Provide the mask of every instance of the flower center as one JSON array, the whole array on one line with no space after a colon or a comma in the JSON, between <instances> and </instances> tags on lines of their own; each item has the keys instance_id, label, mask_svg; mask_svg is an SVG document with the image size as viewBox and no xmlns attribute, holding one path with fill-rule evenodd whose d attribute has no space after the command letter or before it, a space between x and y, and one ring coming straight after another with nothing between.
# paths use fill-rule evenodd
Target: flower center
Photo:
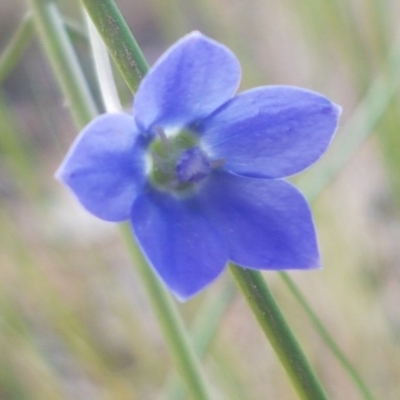
<instances>
[{"instance_id":1,"label":"flower center","mask_svg":"<svg viewBox=\"0 0 400 400\"><path fill-rule=\"evenodd\" d=\"M198 137L192 132L188 130L183 130L169 138L161 128L155 128L158 136L154 139L149 148L151 159L150 179L155 186L161 189L166 190L181 191L193 188L195 184L200 182L208 176L213 166L207 155L198 145Z\"/></svg>"}]
</instances>

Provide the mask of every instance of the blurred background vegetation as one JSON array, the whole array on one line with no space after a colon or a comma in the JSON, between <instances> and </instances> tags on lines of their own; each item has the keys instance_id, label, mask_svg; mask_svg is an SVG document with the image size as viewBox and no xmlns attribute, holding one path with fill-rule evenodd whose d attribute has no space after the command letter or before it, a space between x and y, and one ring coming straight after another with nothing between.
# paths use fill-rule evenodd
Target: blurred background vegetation
<instances>
[{"instance_id":1,"label":"blurred background vegetation","mask_svg":"<svg viewBox=\"0 0 400 400\"><path fill-rule=\"evenodd\" d=\"M228 45L239 57L243 70L242 89L265 84L286 84L306 87L323 93L344 108L340 128L334 143L323 160L295 180L312 201L325 269L318 271L290 273L318 315L372 389L377 399L400 399L400 78L400 2L394 0L120 0L116 1L150 63L181 36L195 28ZM0 400L164 399L173 368L147 298L114 225L103 223L85 213L66 190L52 177L77 131L33 27L19 62L8 72L0 60ZM296 399L282 368L240 295L233 290L229 273L196 298L180 306L189 327L196 321L206 302L219 306L221 315L205 361L207 374L214 386L217 399ZM331 399L360 399L359 394L281 278L274 272L264 274L308 356L323 381ZM59 0L59 5L93 93L99 99L79 1ZM4 52L29 10L29 2L18 0L0 0L0 54ZM119 77L120 95L127 108L132 98Z\"/></svg>"}]
</instances>

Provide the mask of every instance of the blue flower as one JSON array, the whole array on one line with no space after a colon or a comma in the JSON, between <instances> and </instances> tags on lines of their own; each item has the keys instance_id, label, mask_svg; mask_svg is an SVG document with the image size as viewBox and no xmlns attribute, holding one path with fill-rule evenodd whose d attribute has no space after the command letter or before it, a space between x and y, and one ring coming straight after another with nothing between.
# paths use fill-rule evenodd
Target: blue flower
<instances>
[{"instance_id":1,"label":"blue flower","mask_svg":"<svg viewBox=\"0 0 400 400\"><path fill-rule=\"evenodd\" d=\"M142 81L134 100L132 115L125 113L108 113L95 118L79 135L56 174L61 181L70 188L85 208L103 220L118 222L129 220L141 249L158 275L179 300L184 300L196 294L220 275L229 260L247 268L269 270L302 269L318 268L320 264L316 235L309 207L298 190L281 178L300 172L318 159L330 144L337 125L340 108L321 95L308 90L286 86L264 86L236 94L241 74L237 59L228 48L195 31L177 42L159 59Z\"/></svg>"}]
</instances>

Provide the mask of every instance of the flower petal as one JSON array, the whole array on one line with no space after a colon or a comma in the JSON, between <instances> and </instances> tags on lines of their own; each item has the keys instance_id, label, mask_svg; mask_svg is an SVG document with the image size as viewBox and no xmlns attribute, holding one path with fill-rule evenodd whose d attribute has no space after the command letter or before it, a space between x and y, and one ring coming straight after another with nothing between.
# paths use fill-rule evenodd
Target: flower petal
<instances>
[{"instance_id":1,"label":"flower petal","mask_svg":"<svg viewBox=\"0 0 400 400\"><path fill-rule=\"evenodd\" d=\"M94 119L79 135L56 173L56 177L70 188L85 208L98 217L104 220L118 222L129 219L132 205L138 190L143 186L145 177L144 172L145 165L143 148L140 144L140 137L133 117L122 113L104 114Z\"/></svg>"},{"instance_id":2,"label":"flower petal","mask_svg":"<svg viewBox=\"0 0 400 400\"><path fill-rule=\"evenodd\" d=\"M202 214L194 202L190 200L183 200L163 192L150 189L140 195L135 202L132 213L132 223L134 232L142 249L157 273L178 299L185 300L192 296L209 284L222 272L227 261L227 246L219 234Z\"/></svg>"},{"instance_id":3,"label":"flower petal","mask_svg":"<svg viewBox=\"0 0 400 400\"><path fill-rule=\"evenodd\" d=\"M210 177L203 189L199 194L199 202L205 213L217 227L229 245L229 259L241 266L256 269L268 269L273 270L318 268L319 264L319 257L315 231L310 210L304 198L294 186L282 180L259 179L243 177L223 171L215 172Z\"/></svg>"},{"instance_id":4,"label":"flower petal","mask_svg":"<svg viewBox=\"0 0 400 400\"><path fill-rule=\"evenodd\" d=\"M209 114L233 96L237 89L240 79L240 66L234 54L226 47L198 32L193 32L177 42L163 55L144 78L140 85L134 101L134 113L139 127L145 131L149 131L155 126L161 126L166 129L182 128L200 119Z\"/></svg>"},{"instance_id":5,"label":"flower petal","mask_svg":"<svg viewBox=\"0 0 400 400\"><path fill-rule=\"evenodd\" d=\"M337 126L340 108L321 95L307 90L285 86L266 86L241 93L204 121L199 128L199 132L204 135L204 145L215 158L226 160L225 168L235 173L252 177L262 177L275 178L284 177L299 172L317 160L323 153L330 143Z\"/></svg>"}]
</instances>

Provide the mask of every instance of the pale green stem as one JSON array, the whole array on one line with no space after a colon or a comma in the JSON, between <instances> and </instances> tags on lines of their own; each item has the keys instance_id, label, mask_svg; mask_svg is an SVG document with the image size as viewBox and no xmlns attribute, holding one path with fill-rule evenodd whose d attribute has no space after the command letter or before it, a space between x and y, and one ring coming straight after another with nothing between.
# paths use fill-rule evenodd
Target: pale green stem
<instances>
[{"instance_id":1,"label":"pale green stem","mask_svg":"<svg viewBox=\"0 0 400 400\"><path fill-rule=\"evenodd\" d=\"M34 161L32 154L27 154L20 133L19 135L18 127L13 118L11 108L2 92L0 92L0 119L1 123L0 138L0 148L2 152L1 156L3 161L7 162L10 168L13 173L13 177L22 190L24 194L29 194L35 198L39 197L41 190L39 186L38 181L35 177L32 165Z\"/></svg>"},{"instance_id":2,"label":"pale green stem","mask_svg":"<svg viewBox=\"0 0 400 400\"><path fill-rule=\"evenodd\" d=\"M62 15L62 18L64 23L71 38L73 39L77 38L78 39L87 39L87 33L84 26L74 19L71 18L64 15Z\"/></svg>"},{"instance_id":3,"label":"pale green stem","mask_svg":"<svg viewBox=\"0 0 400 400\"><path fill-rule=\"evenodd\" d=\"M198 355L203 356L206 352L219 327L224 315L236 292L231 280L229 280L226 285L222 293L217 296L207 296L196 313L196 317L190 330L193 344L195 350ZM181 381L175 373L169 379L167 388L165 398L171 400L185 400L185 391Z\"/></svg>"},{"instance_id":4,"label":"pale green stem","mask_svg":"<svg viewBox=\"0 0 400 400\"><path fill-rule=\"evenodd\" d=\"M357 386L360 392L366 400L373 400L373 397L365 383L356 370L338 346L313 310L308 303L304 296L286 272L282 272L279 274L299 303L303 308L321 337L328 345L328 346Z\"/></svg>"},{"instance_id":5,"label":"pale green stem","mask_svg":"<svg viewBox=\"0 0 400 400\"><path fill-rule=\"evenodd\" d=\"M7 46L0 55L0 83L4 80L13 69L22 56L32 37L32 33L34 32L33 26L32 13L26 14L17 30L12 37ZM77 24L74 20L64 17L63 16L63 21L69 31L81 37L85 37L85 34L82 30L81 26Z\"/></svg>"},{"instance_id":6,"label":"pale green stem","mask_svg":"<svg viewBox=\"0 0 400 400\"><path fill-rule=\"evenodd\" d=\"M23 53L31 38L33 30L33 25L32 21L31 14L27 14L24 18L21 24L10 41L7 47L5 48L0 56L0 84L12 70L17 63L20 59Z\"/></svg>"},{"instance_id":7,"label":"pale green stem","mask_svg":"<svg viewBox=\"0 0 400 400\"><path fill-rule=\"evenodd\" d=\"M75 53L67 34L60 14L57 9L56 4L49 0L30 0L33 13L33 17L42 43L50 61L59 84L71 110L73 116L78 126L82 127L92 119L96 114L96 107L81 69Z\"/></svg>"},{"instance_id":8,"label":"pale green stem","mask_svg":"<svg viewBox=\"0 0 400 400\"><path fill-rule=\"evenodd\" d=\"M182 377L187 384L193 398L201 400L209 400L213 398L208 391L206 382L203 375L199 362L193 350L181 318L178 313L170 294L166 290L164 286L153 273L133 239L131 228L129 224L121 224L121 232L131 256L135 263L136 270L139 274L146 288L155 310L166 341L171 351L172 356Z\"/></svg>"}]
</instances>

